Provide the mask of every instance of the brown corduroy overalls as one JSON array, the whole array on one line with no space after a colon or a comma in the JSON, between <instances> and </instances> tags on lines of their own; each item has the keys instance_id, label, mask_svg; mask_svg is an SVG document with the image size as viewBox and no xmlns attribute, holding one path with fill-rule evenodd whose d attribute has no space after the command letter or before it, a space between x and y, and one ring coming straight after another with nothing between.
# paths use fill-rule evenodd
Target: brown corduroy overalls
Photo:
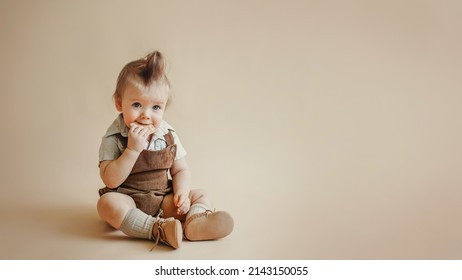
<instances>
[{"instance_id":1,"label":"brown corduroy overalls","mask_svg":"<svg viewBox=\"0 0 462 280\"><path fill-rule=\"evenodd\" d=\"M143 150L140 154L129 176L119 187L112 189L106 187L99 190L100 196L108 192L119 192L131 196L134 200L137 208L150 215L155 215L159 212L164 196L173 191L173 186L172 182L168 177L168 170L172 167L176 153L176 148L171 131L164 136L168 147L158 151ZM126 142L127 138L120 136L121 140Z\"/></svg>"}]
</instances>

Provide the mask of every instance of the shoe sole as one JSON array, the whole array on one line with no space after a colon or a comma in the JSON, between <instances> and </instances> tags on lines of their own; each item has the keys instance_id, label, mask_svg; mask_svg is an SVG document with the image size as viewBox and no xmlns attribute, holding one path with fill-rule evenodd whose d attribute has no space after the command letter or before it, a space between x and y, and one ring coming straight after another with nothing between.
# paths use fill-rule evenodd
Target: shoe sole
<instances>
[{"instance_id":1,"label":"shoe sole","mask_svg":"<svg viewBox=\"0 0 462 280\"><path fill-rule=\"evenodd\" d=\"M187 239L191 241L195 241L212 240L219 239L225 237L231 233L233 229L234 225L234 221L229 213L222 211L217 212L213 212L209 214L202 213L196 214L190 217L186 223L184 229L184 234Z\"/></svg>"},{"instance_id":2,"label":"shoe sole","mask_svg":"<svg viewBox=\"0 0 462 280\"><path fill-rule=\"evenodd\" d=\"M176 220L175 225L173 231L174 229L174 236L176 236L175 240L177 241L175 242L169 243L169 245L176 249L180 247L182 243L183 235L183 233L181 223L180 221Z\"/></svg>"}]
</instances>

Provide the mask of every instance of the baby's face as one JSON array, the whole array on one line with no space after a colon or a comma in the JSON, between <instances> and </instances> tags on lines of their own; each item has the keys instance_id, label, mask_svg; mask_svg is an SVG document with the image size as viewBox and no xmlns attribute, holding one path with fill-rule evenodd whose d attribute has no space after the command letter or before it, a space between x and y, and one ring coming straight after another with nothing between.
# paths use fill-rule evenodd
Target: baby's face
<instances>
[{"instance_id":1,"label":"baby's face","mask_svg":"<svg viewBox=\"0 0 462 280\"><path fill-rule=\"evenodd\" d=\"M138 87L130 84L126 87L121 100L116 100L116 106L118 111L123 113L124 121L129 128L132 123L136 123L144 125L153 125L157 128L162 121L169 95L167 91L161 87L160 88L154 85L149 87Z\"/></svg>"}]
</instances>

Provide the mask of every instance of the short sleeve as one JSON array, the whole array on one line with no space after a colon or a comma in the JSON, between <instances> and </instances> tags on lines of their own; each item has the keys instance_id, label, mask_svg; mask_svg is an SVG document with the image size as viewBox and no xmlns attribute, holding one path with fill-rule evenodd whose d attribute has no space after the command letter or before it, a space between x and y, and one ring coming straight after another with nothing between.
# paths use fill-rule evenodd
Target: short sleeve
<instances>
[{"instance_id":1,"label":"short sleeve","mask_svg":"<svg viewBox=\"0 0 462 280\"><path fill-rule=\"evenodd\" d=\"M181 142L178 136L175 131L172 131L173 139L174 137L174 142L177 146L177 150L175 158L175 160L178 160L186 156L187 154L186 150L185 149L181 143Z\"/></svg>"},{"instance_id":2,"label":"short sleeve","mask_svg":"<svg viewBox=\"0 0 462 280\"><path fill-rule=\"evenodd\" d=\"M99 151L99 164L103 161L110 160L114 160L118 158L122 153L122 152L119 146L120 146L118 138L114 135L110 136L106 136L102 138L102 140Z\"/></svg>"}]
</instances>

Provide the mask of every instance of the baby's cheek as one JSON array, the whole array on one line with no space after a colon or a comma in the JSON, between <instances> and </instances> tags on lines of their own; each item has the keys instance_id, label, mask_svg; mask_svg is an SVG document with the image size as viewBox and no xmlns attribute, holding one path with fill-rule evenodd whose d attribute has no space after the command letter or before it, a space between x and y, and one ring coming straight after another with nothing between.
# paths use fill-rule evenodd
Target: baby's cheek
<instances>
[{"instance_id":1,"label":"baby's cheek","mask_svg":"<svg viewBox=\"0 0 462 280\"><path fill-rule=\"evenodd\" d=\"M160 120L156 120L158 121L153 121L153 124L156 129L159 127L162 121Z\"/></svg>"}]
</instances>

